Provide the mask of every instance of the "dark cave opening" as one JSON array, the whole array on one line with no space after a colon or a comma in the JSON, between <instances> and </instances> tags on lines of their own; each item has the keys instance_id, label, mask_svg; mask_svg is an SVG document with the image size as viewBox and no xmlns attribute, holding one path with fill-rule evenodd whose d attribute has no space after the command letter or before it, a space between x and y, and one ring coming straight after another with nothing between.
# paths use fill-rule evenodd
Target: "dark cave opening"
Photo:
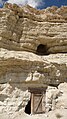
<instances>
[{"instance_id":1,"label":"dark cave opening","mask_svg":"<svg viewBox=\"0 0 67 119\"><path fill-rule=\"evenodd\" d=\"M47 50L48 50L47 45L40 44L37 48L36 54L41 55L48 55L49 54Z\"/></svg>"},{"instance_id":2,"label":"dark cave opening","mask_svg":"<svg viewBox=\"0 0 67 119\"><path fill-rule=\"evenodd\" d=\"M31 112L31 98L28 102L28 103L25 108L25 113L29 114L30 116Z\"/></svg>"}]
</instances>

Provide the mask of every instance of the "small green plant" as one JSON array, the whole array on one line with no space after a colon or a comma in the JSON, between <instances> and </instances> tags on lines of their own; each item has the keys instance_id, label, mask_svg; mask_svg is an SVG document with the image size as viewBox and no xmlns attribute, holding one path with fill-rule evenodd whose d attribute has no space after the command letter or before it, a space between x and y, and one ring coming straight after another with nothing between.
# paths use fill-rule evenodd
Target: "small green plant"
<instances>
[{"instance_id":1,"label":"small green plant","mask_svg":"<svg viewBox=\"0 0 67 119\"><path fill-rule=\"evenodd\" d=\"M59 113L56 113L56 115L57 119L59 119L63 116Z\"/></svg>"}]
</instances>

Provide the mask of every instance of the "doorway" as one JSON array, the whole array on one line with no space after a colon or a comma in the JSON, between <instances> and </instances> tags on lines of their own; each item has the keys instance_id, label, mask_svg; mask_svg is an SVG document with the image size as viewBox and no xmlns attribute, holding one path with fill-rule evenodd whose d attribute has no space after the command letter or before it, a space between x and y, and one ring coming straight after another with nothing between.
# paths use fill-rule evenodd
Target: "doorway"
<instances>
[{"instance_id":1,"label":"doorway","mask_svg":"<svg viewBox=\"0 0 67 119\"><path fill-rule=\"evenodd\" d=\"M30 115L31 113L31 98L28 102L28 103L25 108L25 113Z\"/></svg>"}]
</instances>

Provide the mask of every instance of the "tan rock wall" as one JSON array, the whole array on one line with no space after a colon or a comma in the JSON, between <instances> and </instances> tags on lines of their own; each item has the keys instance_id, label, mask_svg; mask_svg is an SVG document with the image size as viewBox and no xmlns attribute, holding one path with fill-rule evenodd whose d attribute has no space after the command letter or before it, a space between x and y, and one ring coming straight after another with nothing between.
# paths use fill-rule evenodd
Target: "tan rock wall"
<instances>
[{"instance_id":1,"label":"tan rock wall","mask_svg":"<svg viewBox=\"0 0 67 119\"><path fill-rule=\"evenodd\" d=\"M50 53L67 52L67 24L66 13L67 7L63 7L59 8L53 7L43 10L39 11L28 6L21 8L13 6L14 8L12 9L8 8L10 9L5 8L0 10L1 20L1 26L0 41L0 47L2 47L11 50L20 50L31 51L36 53L37 48L39 44L42 44L47 46L47 52ZM53 14L52 10L56 10L55 11ZM62 10L63 12L63 13L61 12ZM5 26L4 24L5 22Z\"/></svg>"},{"instance_id":2,"label":"tan rock wall","mask_svg":"<svg viewBox=\"0 0 67 119\"><path fill-rule=\"evenodd\" d=\"M0 55L0 83L11 82L27 82L31 81L32 83L36 81L37 82L39 82L39 84L55 84L53 85L58 84L61 82L63 82L67 80L67 74L66 76L67 68L67 55L65 54L59 54L59 55L57 54L45 56L38 56L32 53L27 52L23 51L25 52L17 51L10 51L2 49L1 48Z\"/></svg>"},{"instance_id":3,"label":"tan rock wall","mask_svg":"<svg viewBox=\"0 0 67 119\"><path fill-rule=\"evenodd\" d=\"M20 7L16 5L12 5L6 4L4 8L0 10L0 114L5 113L5 112L10 115L20 111L21 109L24 113L25 108L27 104L30 99L31 94L28 91L28 87L45 87L47 84L46 96L46 100L43 101L46 102L46 113L50 110L59 109L61 108L66 109L67 107L67 96L66 91L67 87L65 82L67 82L67 6L64 6L60 8L54 7L47 8L43 10L37 10L29 6ZM52 85L56 87L48 87L48 85ZM41 49L44 48L43 50ZM62 83L64 84L59 84Z\"/></svg>"}]
</instances>

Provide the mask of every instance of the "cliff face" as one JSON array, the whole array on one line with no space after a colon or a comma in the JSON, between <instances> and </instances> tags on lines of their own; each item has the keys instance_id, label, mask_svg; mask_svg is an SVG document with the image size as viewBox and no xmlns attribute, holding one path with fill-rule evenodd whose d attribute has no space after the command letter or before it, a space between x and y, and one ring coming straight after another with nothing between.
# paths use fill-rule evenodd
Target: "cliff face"
<instances>
[{"instance_id":1,"label":"cliff face","mask_svg":"<svg viewBox=\"0 0 67 119\"><path fill-rule=\"evenodd\" d=\"M64 6L60 8L55 7L55 6L41 10L37 10L29 6L20 7L16 5L14 5L6 4L3 9L0 9L0 89L2 100L0 99L2 102L4 99L4 103L1 103L1 110L0 112L5 112L7 108L7 111L17 111L19 108L21 103L23 108L25 108L25 106L30 98L30 96L29 92L22 92L27 90L29 86L39 87L43 87L46 85L53 85L55 86L63 82L67 82L67 6ZM25 98L25 103L21 100ZM16 104L19 100L19 104L17 106ZM14 103L14 104L11 103L15 102ZM5 83L10 83L8 84ZM22 93L23 95L20 94ZM7 97L4 96L6 95Z\"/></svg>"},{"instance_id":2,"label":"cliff face","mask_svg":"<svg viewBox=\"0 0 67 119\"><path fill-rule=\"evenodd\" d=\"M44 83L53 84L66 81L67 77L67 73L66 75L67 69L67 7L60 7L62 8L53 7L42 10L37 10L27 5L27 6L21 8L16 5L9 6L9 4L6 4L4 9L0 9L0 54L0 65L2 70L0 72L0 81L1 83L6 82L9 80L12 82L19 82L31 80L34 81L39 80ZM16 75L17 73L17 77Z\"/></svg>"},{"instance_id":3,"label":"cliff face","mask_svg":"<svg viewBox=\"0 0 67 119\"><path fill-rule=\"evenodd\" d=\"M0 40L0 47L5 48L9 50L16 50L16 51L20 50L35 52L36 54L38 46L41 44L45 45L46 49L45 54L48 53L46 54L52 53L67 52L67 19L67 7L63 7L59 8L55 7L48 8L40 11L30 7L28 5L22 8L20 8L17 6L14 5L8 9L1 9L0 12L1 25Z\"/></svg>"}]
</instances>

